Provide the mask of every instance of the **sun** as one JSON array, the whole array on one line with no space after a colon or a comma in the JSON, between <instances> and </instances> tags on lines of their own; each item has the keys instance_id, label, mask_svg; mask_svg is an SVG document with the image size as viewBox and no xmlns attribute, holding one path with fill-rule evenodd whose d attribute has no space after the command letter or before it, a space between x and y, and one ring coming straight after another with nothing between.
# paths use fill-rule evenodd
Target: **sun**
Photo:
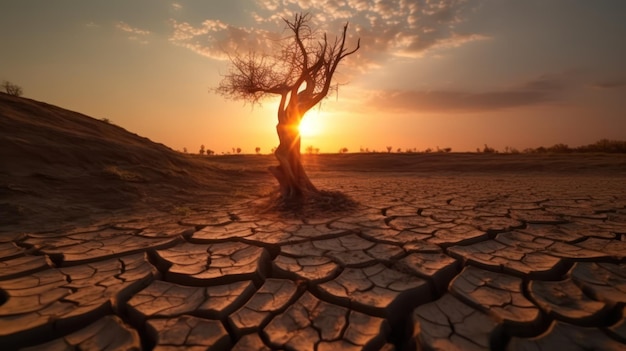
<instances>
[{"instance_id":1,"label":"sun","mask_svg":"<svg viewBox=\"0 0 626 351\"><path fill-rule=\"evenodd\" d=\"M320 134L322 130L320 114L318 110L311 110L305 114L299 126L299 131L302 137L312 137Z\"/></svg>"}]
</instances>

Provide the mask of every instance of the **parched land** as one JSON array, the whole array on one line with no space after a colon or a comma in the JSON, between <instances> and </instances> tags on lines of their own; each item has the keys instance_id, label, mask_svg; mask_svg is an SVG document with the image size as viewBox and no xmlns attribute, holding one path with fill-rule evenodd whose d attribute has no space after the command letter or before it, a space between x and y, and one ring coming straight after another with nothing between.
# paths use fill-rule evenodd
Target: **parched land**
<instances>
[{"instance_id":1,"label":"parched land","mask_svg":"<svg viewBox=\"0 0 626 351\"><path fill-rule=\"evenodd\" d=\"M439 349L571 349L621 350L626 346L624 307L626 300L626 191L623 177L602 176L506 175L435 176L345 173L317 179L322 188L341 190L360 203L355 211L302 219L262 211L263 197L250 197L226 206L205 207L182 214L155 214L151 216L112 216L86 227L76 227L54 231L7 234L0 245L0 288L4 294L0 306L0 339L3 345L46 347L124 348L183 347L247 350L260 349L413 349L420 347Z\"/></svg>"},{"instance_id":2,"label":"parched land","mask_svg":"<svg viewBox=\"0 0 626 351\"><path fill-rule=\"evenodd\" d=\"M318 188L342 192L358 204L352 209L336 211L290 213L273 211L270 201L274 182L263 169L274 161L268 156L199 157L179 154L138 140L129 154L131 138L112 126L93 120L116 145L90 144L94 136L80 136L72 143L63 141L70 129L58 129L56 138L33 139L37 130L26 111L49 108L30 101L1 105L0 149L5 161L0 169L1 212L0 235L0 343L3 349L80 349L339 350L537 350L626 350L626 171L624 155L477 155L467 154L393 155L323 155L306 157L306 166ZM51 139L65 147L50 150ZM70 111L56 111L57 116L70 117ZM63 158L54 158L52 152L67 152ZM69 156L81 158L81 162L68 161ZM88 152L98 146L99 153Z\"/></svg>"}]
</instances>

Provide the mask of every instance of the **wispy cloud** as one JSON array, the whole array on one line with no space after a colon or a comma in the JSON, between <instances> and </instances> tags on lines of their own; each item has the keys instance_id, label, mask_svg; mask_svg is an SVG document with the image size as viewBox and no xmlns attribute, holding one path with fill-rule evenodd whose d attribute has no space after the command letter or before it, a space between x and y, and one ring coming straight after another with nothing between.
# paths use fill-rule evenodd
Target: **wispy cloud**
<instances>
[{"instance_id":1,"label":"wispy cloud","mask_svg":"<svg viewBox=\"0 0 626 351\"><path fill-rule=\"evenodd\" d=\"M187 22L179 22L173 19L170 21L173 31L169 38L170 41L177 45L188 48L201 55L216 59L228 59L228 53L244 50L264 50L279 38L278 34L262 30L242 27L238 27L227 24L219 20L205 20L198 26L194 26Z\"/></svg>"},{"instance_id":2,"label":"wispy cloud","mask_svg":"<svg viewBox=\"0 0 626 351\"><path fill-rule=\"evenodd\" d=\"M117 29L129 34L128 39L131 40L137 41L142 44L148 44L146 37L152 33L148 30L140 29L141 28L133 27L125 22L119 21L121 22L117 22L115 26Z\"/></svg>"},{"instance_id":3,"label":"wispy cloud","mask_svg":"<svg viewBox=\"0 0 626 351\"><path fill-rule=\"evenodd\" d=\"M371 107L398 112L420 112L459 113L483 112L517 107L537 105L558 101L563 91L567 89L566 82L556 75L546 75L512 87L495 90L478 92L455 90L384 90L372 92L366 105Z\"/></svg>"},{"instance_id":4,"label":"wispy cloud","mask_svg":"<svg viewBox=\"0 0 626 351\"><path fill-rule=\"evenodd\" d=\"M171 4L172 9L175 11L180 11L182 9L182 5L179 3L175 2Z\"/></svg>"},{"instance_id":5,"label":"wispy cloud","mask_svg":"<svg viewBox=\"0 0 626 351\"><path fill-rule=\"evenodd\" d=\"M140 28L133 27L128 24L124 22L121 21L116 24L116 28L125 32L134 34L139 35L146 35L150 34L150 31L146 30L138 29Z\"/></svg>"},{"instance_id":6,"label":"wispy cloud","mask_svg":"<svg viewBox=\"0 0 626 351\"><path fill-rule=\"evenodd\" d=\"M350 60L362 67L376 66L379 61L390 55L415 57L424 55L431 51L458 47L474 41L489 39L483 34L462 31L457 28L467 17L473 8L467 0L256 0L257 9L251 13L255 24L253 28L238 27L218 20L208 20L198 25L185 22L171 21L173 30L170 40L176 44L187 47L201 54L216 58L223 58L227 56L218 53L224 50L239 49L245 50L254 49L269 36L275 37L281 34L284 27L283 18L292 18L295 12L309 12L312 16L312 26L328 32L330 36L339 31L346 22L350 22L349 40L352 44L360 37L362 50ZM219 27L213 24L220 23Z\"/></svg>"},{"instance_id":7,"label":"wispy cloud","mask_svg":"<svg viewBox=\"0 0 626 351\"><path fill-rule=\"evenodd\" d=\"M593 84L592 85L593 88L602 89L615 89L626 88L626 78L616 78L618 79L614 79L599 81Z\"/></svg>"}]
</instances>

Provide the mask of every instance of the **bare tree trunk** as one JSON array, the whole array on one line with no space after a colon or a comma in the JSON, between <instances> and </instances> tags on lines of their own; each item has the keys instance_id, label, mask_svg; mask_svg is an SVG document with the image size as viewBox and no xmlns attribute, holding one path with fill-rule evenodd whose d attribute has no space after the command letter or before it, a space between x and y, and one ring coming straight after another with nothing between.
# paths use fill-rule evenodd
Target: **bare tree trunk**
<instances>
[{"instance_id":1,"label":"bare tree trunk","mask_svg":"<svg viewBox=\"0 0 626 351\"><path fill-rule=\"evenodd\" d=\"M295 115L287 116L287 118L279 118L279 122L276 127L280 143L275 152L279 165L268 169L275 177L279 183L282 198L287 201L296 200L308 195L319 192L312 183L305 172L301 162L301 151L300 153L301 140L298 127L302 117Z\"/></svg>"}]
</instances>

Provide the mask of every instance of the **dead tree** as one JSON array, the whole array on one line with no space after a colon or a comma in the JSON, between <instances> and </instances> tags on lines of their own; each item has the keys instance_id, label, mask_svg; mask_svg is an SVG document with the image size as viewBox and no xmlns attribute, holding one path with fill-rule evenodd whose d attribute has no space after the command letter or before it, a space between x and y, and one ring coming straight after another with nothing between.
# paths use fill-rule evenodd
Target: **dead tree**
<instances>
[{"instance_id":1,"label":"dead tree","mask_svg":"<svg viewBox=\"0 0 626 351\"><path fill-rule=\"evenodd\" d=\"M281 96L277 114L278 122L276 130L280 142L274 153L278 161L278 166L269 168L279 183L281 195L284 200L294 200L319 192L306 175L301 162L301 139L298 127L305 113L318 104L332 89L332 79L340 62L360 48L360 39L353 49L346 49L346 37L348 26L346 22L341 35L330 41L325 34L317 37L309 26L310 18L309 14L296 14L293 20L283 19L292 35L284 41L278 50L272 54L250 53L244 56L239 55L231 56L231 67L216 90L223 96L255 103L268 96Z\"/></svg>"}]
</instances>

